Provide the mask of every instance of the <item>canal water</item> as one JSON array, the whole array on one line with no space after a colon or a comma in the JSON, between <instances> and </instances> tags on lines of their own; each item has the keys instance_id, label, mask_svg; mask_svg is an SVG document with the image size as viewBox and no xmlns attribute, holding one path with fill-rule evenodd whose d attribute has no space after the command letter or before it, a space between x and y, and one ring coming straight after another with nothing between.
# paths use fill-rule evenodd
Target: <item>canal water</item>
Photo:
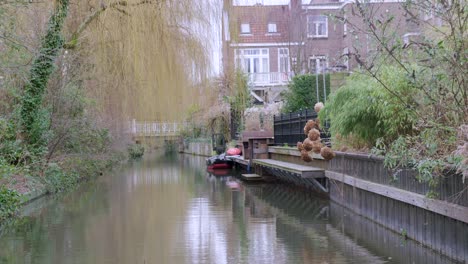
<instances>
[{"instance_id":1,"label":"canal water","mask_svg":"<svg viewBox=\"0 0 468 264\"><path fill-rule=\"evenodd\" d=\"M318 263L452 263L450 260L370 221L354 214L335 204L315 196L308 191L277 184L244 184L237 180L234 172L220 170L216 176L206 172L203 158L185 155L156 155L129 164L92 182L86 183L77 190L58 196L44 198L25 206L21 219L0 228L0 263L139 263L143 264L160 263Z\"/></svg>"}]
</instances>

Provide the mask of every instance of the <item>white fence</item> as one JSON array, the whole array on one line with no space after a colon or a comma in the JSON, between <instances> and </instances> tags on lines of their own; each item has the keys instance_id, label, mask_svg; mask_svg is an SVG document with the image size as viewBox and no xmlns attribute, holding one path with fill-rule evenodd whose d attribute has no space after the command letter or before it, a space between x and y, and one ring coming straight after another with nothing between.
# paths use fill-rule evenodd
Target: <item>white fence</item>
<instances>
[{"instance_id":1,"label":"white fence","mask_svg":"<svg viewBox=\"0 0 468 264\"><path fill-rule=\"evenodd\" d=\"M140 121L136 121L135 119L130 122L130 133L134 135L143 136L172 136L179 135L182 130L187 127L187 123L169 122L158 122Z\"/></svg>"},{"instance_id":2,"label":"white fence","mask_svg":"<svg viewBox=\"0 0 468 264\"><path fill-rule=\"evenodd\" d=\"M267 72L265 73L253 73L249 74L249 82L254 85L280 85L289 83L294 73L290 72Z\"/></svg>"}]
</instances>

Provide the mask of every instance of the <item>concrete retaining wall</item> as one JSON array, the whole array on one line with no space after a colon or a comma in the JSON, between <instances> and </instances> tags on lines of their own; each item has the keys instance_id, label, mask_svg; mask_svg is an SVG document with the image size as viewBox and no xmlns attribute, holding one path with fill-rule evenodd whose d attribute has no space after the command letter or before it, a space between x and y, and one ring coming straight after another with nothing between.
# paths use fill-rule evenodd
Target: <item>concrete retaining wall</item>
<instances>
[{"instance_id":1,"label":"concrete retaining wall","mask_svg":"<svg viewBox=\"0 0 468 264\"><path fill-rule=\"evenodd\" d=\"M183 145L183 152L189 154L204 156L208 157L213 155L212 147L211 142L207 141L193 141L191 142L184 142Z\"/></svg>"}]
</instances>

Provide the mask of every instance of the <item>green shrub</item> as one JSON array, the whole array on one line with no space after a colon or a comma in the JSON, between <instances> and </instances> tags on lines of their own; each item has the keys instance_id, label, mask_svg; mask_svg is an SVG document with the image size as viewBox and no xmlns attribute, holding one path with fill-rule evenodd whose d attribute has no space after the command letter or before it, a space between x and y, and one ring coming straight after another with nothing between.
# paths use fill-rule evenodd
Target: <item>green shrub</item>
<instances>
[{"instance_id":1,"label":"green shrub","mask_svg":"<svg viewBox=\"0 0 468 264\"><path fill-rule=\"evenodd\" d=\"M292 81L289 86L287 91L284 96L285 98L285 105L283 109L284 112L292 112L297 111L301 109L313 109L314 105L319 101L324 101L323 75L317 75L308 74L304 75L298 75L293 77ZM325 80L327 99L330 92L330 75L326 73ZM318 86L319 100L317 100L317 87L316 76L318 76Z\"/></svg>"},{"instance_id":2,"label":"green shrub","mask_svg":"<svg viewBox=\"0 0 468 264\"><path fill-rule=\"evenodd\" d=\"M80 178L79 173L73 171L67 172L65 171L55 163L50 163L45 171L45 181L47 189L50 193L56 193L64 191L73 187L78 183Z\"/></svg>"},{"instance_id":3,"label":"green shrub","mask_svg":"<svg viewBox=\"0 0 468 264\"><path fill-rule=\"evenodd\" d=\"M363 142L370 147L374 146L379 138L385 143L389 143L396 139L400 134L411 134L417 119L413 111L402 104L400 99L388 91L377 81L373 78L362 74L357 73L348 78L344 86L331 95L324 108L319 114L320 119L323 123L326 120L330 121L330 132L334 138L339 137L343 138L350 137L354 138L349 142ZM414 88L410 82L406 79L406 75L392 66L386 66L381 69L380 78L392 84L392 89L396 90L408 97L414 95ZM407 97L402 99L406 101Z\"/></svg>"},{"instance_id":4,"label":"green shrub","mask_svg":"<svg viewBox=\"0 0 468 264\"><path fill-rule=\"evenodd\" d=\"M14 190L9 189L4 186L0 186L0 221L2 221L16 214L19 208L20 204L20 196L18 192Z\"/></svg>"},{"instance_id":5,"label":"green shrub","mask_svg":"<svg viewBox=\"0 0 468 264\"><path fill-rule=\"evenodd\" d=\"M144 146L143 146L139 144L133 144L128 147L128 153L130 158L133 159L141 158L144 154L145 149Z\"/></svg>"}]
</instances>

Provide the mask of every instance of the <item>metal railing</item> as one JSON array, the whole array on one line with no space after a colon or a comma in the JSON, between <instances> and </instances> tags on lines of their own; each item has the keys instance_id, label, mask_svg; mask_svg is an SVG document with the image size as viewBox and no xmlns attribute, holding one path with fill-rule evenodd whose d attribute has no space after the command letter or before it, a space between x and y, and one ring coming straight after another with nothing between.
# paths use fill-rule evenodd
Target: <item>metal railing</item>
<instances>
[{"instance_id":1,"label":"metal railing","mask_svg":"<svg viewBox=\"0 0 468 264\"><path fill-rule=\"evenodd\" d=\"M290 82L293 75L292 72L267 72L263 73L251 73L248 75L249 79L249 83L253 84L254 85L275 85L286 84Z\"/></svg>"},{"instance_id":2,"label":"metal railing","mask_svg":"<svg viewBox=\"0 0 468 264\"><path fill-rule=\"evenodd\" d=\"M307 137L304 133L304 127L307 121L311 119L315 120L317 117L317 113L313 110L306 109L301 111L282 114L274 116L273 120L274 124L274 139L276 145L284 145L295 146L298 142L302 142ZM322 142L328 145L330 136L328 132L328 126L330 125L326 124L325 128L321 130L321 134Z\"/></svg>"},{"instance_id":3,"label":"metal railing","mask_svg":"<svg viewBox=\"0 0 468 264\"><path fill-rule=\"evenodd\" d=\"M180 133L187 125L186 123L172 122L162 122L140 121L132 120L130 123L130 128L129 130L131 134L139 136L172 136L179 135Z\"/></svg>"}]
</instances>

